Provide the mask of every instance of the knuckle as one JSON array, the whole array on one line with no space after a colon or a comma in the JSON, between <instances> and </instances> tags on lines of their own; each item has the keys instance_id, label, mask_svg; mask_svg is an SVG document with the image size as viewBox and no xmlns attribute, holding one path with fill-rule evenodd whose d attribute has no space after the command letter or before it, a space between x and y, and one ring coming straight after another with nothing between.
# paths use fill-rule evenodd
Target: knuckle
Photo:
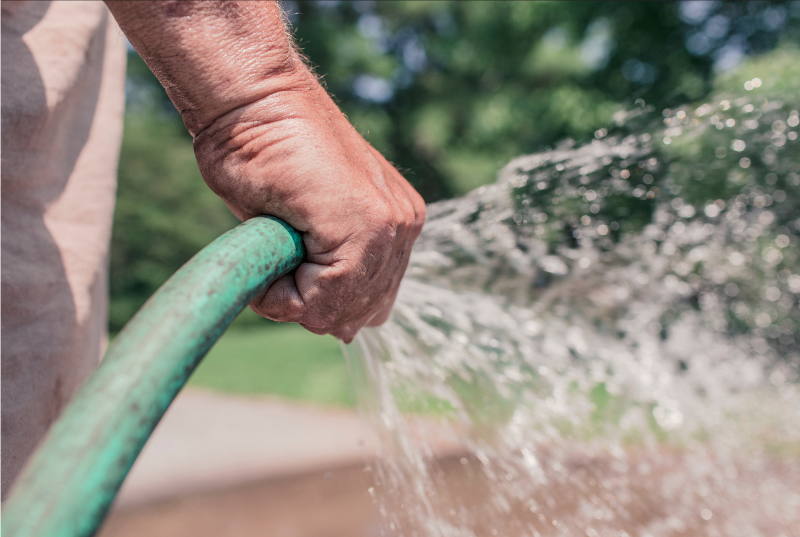
<instances>
[{"instance_id":1,"label":"knuckle","mask_svg":"<svg viewBox=\"0 0 800 537\"><path fill-rule=\"evenodd\" d=\"M308 313L304 319L304 323L311 327L328 332L332 331L336 325L339 318L339 311L329 307L324 307Z\"/></svg>"},{"instance_id":2,"label":"knuckle","mask_svg":"<svg viewBox=\"0 0 800 537\"><path fill-rule=\"evenodd\" d=\"M294 322L303 317L305 310L304 304L294 298L289 290L284 287L282 287L271 293L269 291L254 299L250 304L251 309L260 316L273 320L283 322Z\"/></svg>"},{"instance_id":3,"label":"knuckle","mask_svg":"<svg viewBox=\"0 0 800 537\"><path fill-rule=\"evenodd\" d=\"M299 323L303 328L317 335L326 335L330 333L329 331L322 329L313 327L303 323Z\"/></svg>"},{"instance_id":4,"label":"knuckle","mask_svg":"<svg viewBox=\"0 0 800 537\"><path fill-rule=\"evenodd\" d=\"M382 200L378 203L376 203L372 216L373 224L379 229L391 230L395 228L398 220L397 211L387 202Z\"/></svg>"},{"instance_id":5,"label":"knuckle","mask_svg":"<svg viewBox=\"0 0 800 537\"><path fill-rule=\"evenodd\" d=\"M276 315L276 312L272 311L270 308L264 307L264 304L254 302L250 304L251 310L260 316L273 320L280 321L279 315Z\"/></svg>"},{"instance_id":6,"label":"knuckle","mask_svg":"<svg viewBox=\"0 0 800 537\"><path fill-rule=\"evenodd\" d=\"M342 264L339 264L330 266L325 270L316 275L316 279L315 283L318 288L328 295L341 293L342 289L347 287L348 278L352 276L346 265ZM316 306L312 305L312 310L317 309ZM326 302L326 299L318 299Z\"/></svg>"},{"instance_id":7,"label":"knuckle","mask_svg":"<svg viewBox=\"0 0 800 537\"><path fill-rule=\"evenodd\" d=\"M420 203L416 204L415 209L415 225L421 229L424 223L426 218L427 208L424 202L420 199Z\"/></svg>"},{"instance_id":8,"label":"knuckle","mask_svg":"<svg viewBox=\"0 0 800 537\"><path fill-rule=\"evenodd\" d=\"M368 232L366 237L369 237L367 243L370 249L375 248L379 251L389 247L394 241L401 226L393 213L390 217L379 217L369 222L367 228Z\"/></svg>"},{"instance_id":9,"label":"knuckle","mask_svg":"<svg viewBox=\"0 0 800 537\"><path fill-rule=\"evenodd\" d=\"M281 322L295 322L304 315L302 309L293 304L287 304L285 303L280 305L270 304L251 304L251 309L260 316L273 320Z\"/></svg>"},{"instance_id":10,"label":"knuckle","mask_svg":"<svg viewBox=\"0 0 800 537\"><path fill-rule=\"evenodd\" d=\"M344 343L348 344L352 342L358 332L360 327L352 325L343 325L330 333L339 339L341 339Z\"/></svg>"},{"instance_id":11,"label":"knuckle","mask_svg":"<svg viewBox=\"0 0 800 537\"><path fill-rule=\"evenodd\" d=\"M397 218L399 223L399 227L404 230L408 230L412 228L416 220L416 216L412 201L408 199L402 199L400 202L400 209Z\"/></svg>"}]
</instances>

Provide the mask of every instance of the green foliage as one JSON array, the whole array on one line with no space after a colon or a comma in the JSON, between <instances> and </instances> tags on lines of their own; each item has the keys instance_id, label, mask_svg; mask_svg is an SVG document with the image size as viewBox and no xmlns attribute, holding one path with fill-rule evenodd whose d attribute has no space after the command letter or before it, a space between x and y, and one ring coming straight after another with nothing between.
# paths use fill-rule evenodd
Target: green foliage
<instances>
[{"instance_id":1,"label":"green foliage","mask_svg":"<svg viewBox=\"0 0 800 537\"><path fill-rule=\"evenodd\" d=\"M724 68L732 53L760 53L797 34L797 10L787 3L710 3L699 14L675 2L360 2L317 3L285 2L293 22L297 41L360 132L402 170L428 201L458 195L493 180L497 169L514 156L538 150L562 138L583 139L610 122L617 108L640 98L660 109L704 97L710 90L714 64Z\"/></svg>"}]
</instances>

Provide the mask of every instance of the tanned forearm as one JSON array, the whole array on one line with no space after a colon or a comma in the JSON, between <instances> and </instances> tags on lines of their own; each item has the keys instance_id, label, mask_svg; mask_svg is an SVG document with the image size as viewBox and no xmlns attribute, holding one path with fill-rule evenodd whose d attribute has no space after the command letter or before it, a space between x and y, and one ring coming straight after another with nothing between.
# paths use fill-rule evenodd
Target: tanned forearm
<instances>
[{"instance_id":1,"label":"tanned forearm","mask_svg":"<svg viewBox=\"0 0 800 537\"><path fill-rule=\"evenodd\" d=\"M190 133L195 136L216 119L231 111L282 91L307 90L315 81L295 50L282 21L280 8L275 2L189 1L119 1L107 0L106 4L133 46L157 77L180 113Z\"/></svg>"}]
</instances>

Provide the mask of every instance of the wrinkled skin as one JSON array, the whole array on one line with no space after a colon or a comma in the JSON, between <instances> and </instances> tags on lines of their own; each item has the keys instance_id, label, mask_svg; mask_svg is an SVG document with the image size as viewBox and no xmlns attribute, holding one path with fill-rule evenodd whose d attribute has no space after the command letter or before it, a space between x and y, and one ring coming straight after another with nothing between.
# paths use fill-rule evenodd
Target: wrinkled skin
<instances>
[{"instance_id":1,"label":"wrinkled skin","mask_svg":"<svg viewBox=\"0 0 800 537\"><path fill-rule=\"evenodd\" d=\"M318 89L269 97L285 101L280 119L263 120L264 103L256 103L235 111L218 120L196 137L195 147L201 171L209 186L224 199L233 212L243 220L261 214L270 214L283 219L304 234L308 260L293 273L281 278L251 304L254 311L270 319L299 323L316 334L330 333L349 342L361 326L381 324L387 319L414 241L421 231L425 212L423 200L404 178L358 134L315 81Z\"/></svg>"},{"instance_id":2,"label":"wrinkled skin","mask_svg":"<svg viewBox=\"0 0 800 537\"><path fill-rule=\"evenodd\" d=\"M415 240L421 231L425 213L424 201L399 172L357 133L297 54L285 32L278 8L274 3L196 2L107 2L110 9L130 41L160 80L193 136L197 160L205 181L241 220L264 214L279 217L303 233L308 259L293 273L281 278L250 304L254 311L273 320L298 323L316 334L331 334L349 343L361 327L382 324L388 317Z\"/></svg>"}]
</instances>

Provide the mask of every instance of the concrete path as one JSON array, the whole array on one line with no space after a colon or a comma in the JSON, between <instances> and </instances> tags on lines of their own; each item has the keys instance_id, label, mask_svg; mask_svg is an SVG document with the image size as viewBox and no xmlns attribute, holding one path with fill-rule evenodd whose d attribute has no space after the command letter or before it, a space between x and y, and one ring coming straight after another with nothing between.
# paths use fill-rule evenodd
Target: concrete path
<instances>
[{"instance_id":1,"label":"concrete path","mask_svg":"<svg viewBox=\"0 0 800 537\"><path fill-rule=\"evenodd\" d=\"M138 458L100 532L99 537L237 537L252 535L263 537L371 537L388 534L369 487L377 486L372 464L378 453L378 440L363 426L356 412L344 409L327 409L269 397L240 397L188 388L178 396ZM411 443L423 442L431 456L463 452L457 441L434 420L414 420L409 425Z\"/></svg>"},{"instance_id":2,"label":"concrete path","mask_svg":"<svg viewBox=\"0 0 800 537\"><path fill-rule=\"evenodd\" d=\"M133 467L115 502L115 509L123 509L157 501L279 476L356 464L375 456L377 440L364 427L355 412L343 409L325 409L267 397L240 397L187 388L179 395L164 417Z\"/></svg>"}]
</instances>

